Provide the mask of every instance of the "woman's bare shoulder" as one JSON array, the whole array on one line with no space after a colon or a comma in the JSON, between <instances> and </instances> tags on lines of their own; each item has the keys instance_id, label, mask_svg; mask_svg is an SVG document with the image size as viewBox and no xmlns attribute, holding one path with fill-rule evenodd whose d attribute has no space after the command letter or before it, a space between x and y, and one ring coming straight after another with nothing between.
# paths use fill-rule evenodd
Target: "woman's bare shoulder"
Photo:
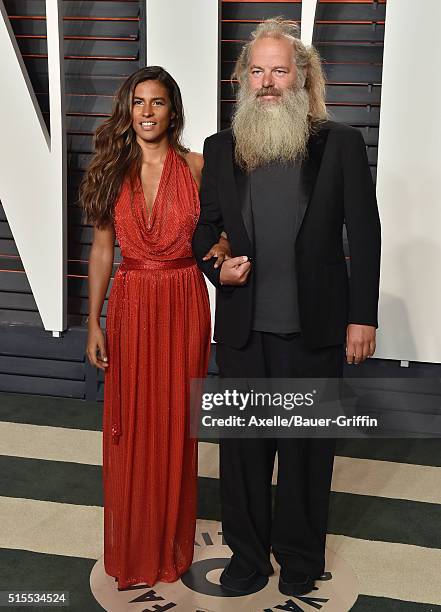
<instances>
[{"instance_id":1,"label":"woman's bare shoulder","mask_svg":"<svg viewBox=\"0 0 441 612\"><path fill-rule=\"evenodd\" d=\"M197 152L189 151L186 155L186 159L189 165L194 167L201 171L204 163L204 159L202 154Z\"/></svg>"},{"instance_id":2,"label":"woman's bare shoulder","mask_svg":"<svg viewBox=\"0 0 441 612\"><path fill-rule=\"evenodd\" d=\"M202 170L204 163L203 155L199 153L190 151L184 156L189 166L193 176L199 185L201 177Z\"/></svg>"}]
</instances>

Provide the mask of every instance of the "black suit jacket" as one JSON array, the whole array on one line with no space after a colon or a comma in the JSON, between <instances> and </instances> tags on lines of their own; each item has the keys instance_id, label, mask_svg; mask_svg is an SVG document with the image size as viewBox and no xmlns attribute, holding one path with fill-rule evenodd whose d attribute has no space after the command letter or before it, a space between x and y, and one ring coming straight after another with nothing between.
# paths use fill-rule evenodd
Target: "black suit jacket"
<instances>
[{"instance_id":1,"label":"black suit jacket","mask_svg":"<svg viewBox=\"0 0 441 612\"><path fill-rule=\"evenodd\" d=\"M307 154L301 166L299 195L300 226L295 245L300 322L303 338L311 348L344 343L348 322L377 326L381 233L374 187L369 167L363 137L358 130L344 124L327 121L322 123L309 140ZM214 259L204 263L202 259L223 230L228 234L233 256L254 256L253 226L250 199L245 196L248 177L234 162L234 141L231 129L209 136L204 143L204 165L201 187L201 213L193 239L193 250L199 266L217 289L214 340L236 348L244 347L248 339L253 319L254 275L252 269L246 285L238 287L222 286L219 281L220 269L214 270ZM343 247L343 223L346 227L350 252L350 278L349 282ZM268 215L272 211L269 202Z\"/></svg>"}]
</instances>

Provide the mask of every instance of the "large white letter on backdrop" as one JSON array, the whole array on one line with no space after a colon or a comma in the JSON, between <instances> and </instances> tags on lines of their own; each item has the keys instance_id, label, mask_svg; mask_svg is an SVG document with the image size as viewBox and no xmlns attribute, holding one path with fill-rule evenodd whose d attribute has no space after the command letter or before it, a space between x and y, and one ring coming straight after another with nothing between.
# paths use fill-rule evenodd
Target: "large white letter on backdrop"
<instances>
[{"instance_id":1,"label":"large white letter on backdrop","mask_svg":"<svg viewBox=\"0 0 441 612\"><path fill-rule=\"evenodd\" d=\"M66 328L66 262L66 164L63 102L64 98L63 86L61 0L46 2L49 86L50 132L49 136L2 0L0 0L0 53L2 65L1 75L0 120L2 143L0 147L0 197L45 329L53 331L55 335Z\"/></svg>"},{"instance_id":2,"label":"large white letter on backdrop","mask_svg":"<svg viewBox=\"0 0 441 612\"><path fill-rule=\"evenodd\" d=\"M301 15L301 38L302 42L306 45L310 45L312 44L316 10L317 4L317 0L302 0Z\"/></svg>"},{"instance_id":3,"label":"large white letter on backdrop","mask_svg":"<svg viewBox=\"0 0 441 612\"><path fill-rule=\"evenodd\" d=\"M441 3L437 0L418 2L411 0L387 0L383 69L377 179L377 192L382 223L382 258L380 312L377 358L441 363L441 287L439 267L441 260L441 156L440 152L441 130L439 111L441 104L441 74L438 69L441 58L441 39L439 35L439 24L441 20Z\"/></svg>"}]
</instances>

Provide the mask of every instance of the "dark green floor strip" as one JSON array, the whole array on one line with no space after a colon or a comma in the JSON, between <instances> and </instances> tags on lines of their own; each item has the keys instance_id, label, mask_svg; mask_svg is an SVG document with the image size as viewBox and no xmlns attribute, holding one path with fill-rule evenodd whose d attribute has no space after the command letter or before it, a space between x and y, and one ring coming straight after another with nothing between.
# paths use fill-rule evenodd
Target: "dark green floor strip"
<instances>
[{"instance_id":1,"label":"dark green floor strip","mask_svg":"<svg viewBox=\"0 0 441 612\"><path fill-rule=\"evenodd\" d=\"M67 607L38 607L26 606L9 608L15 611L29 612L33 610L54 610L74 612L98 612L104 610L95 600L90 590L89 582L91 570L96 561L88 559L47 554L11 549L0 549L0 590L43 591L65 590L70 592L70 599L71 605ZM5 611L8 608L0 608Z\"/></svg>"},{"instance_id":2,"label":"dark green floor strip","mask_svg":"<svg viewBox=\"0 0 441 612\"><path fill-rule=\"evenodd\" d=\"M441 505L377 497L331 492L328 533L369 540L402 543L431 548L441 549ZM198 517L207 519L220 520L220 509L219 480L199 477L199 496Z\"/></svg>"},{"instance_id":3,"label":"dark green floor strip","mask_svg":"<svg viewBox=\"0 0 441 612\"><path fill-rule=\"evenodd\" d=\"M8 456L0 456L0 495L5 496L48 501L93 506L103 506L102 485L102 467L98 466L64 462L12 457Z\"/></svg>"},{"instance_id":4,"label":"dark green floor strip","mask_svg":"<svg viewBox=\"0 0 441 612\"><path fill-rule=\"evenodd\" d=\"M32 395L0 393L0 421L69 428L99 431L102 427L102 417L103 403L75 399Z\"/></svg>"},{"instance_id":5,"label":"dark green floor strip","mask_svg":"<svg viewBox=\"0 0 441 612\"><path fill-rule=\"evenodd\" d=\"M379 460L394 462L441 467L441 439L373 439L368 440L359 438L357 439L338 439L337 444L336 455L341 456L356 458ZM204 439L200 441L214 444L218 444L218 441L214 439Z\"/></svg>"},{"instance_id":6,"label":"dark green floor strip","mask_svg":"<svg viewBox=\"0 0 441 612\"><path fill-rule=\"evenodd\" d=\"M441 606L431 604L417 603L393 599L388 598L360 595L351 610L351 612L441 612Z\"/></svg>"},{"instance_id":7,"label":"dark green floor strip","mask_svg":"<svg viewBox=\"0 0 441 612\"><path fill-rule=\"evenodd\" d=\"M198 512L197 514L198 518L210 520L214 520L221 521L220 503L220 492L219 481L216 479L200 477L198 479Z\"/></svg>"},{"instance_id":8,"label":"dark green floor strip","mask_svg":"<svg viewBox=\"0 0 441 612\"><path fill-rule=\"evenodd\" d=\"M408 544L430 548L441 549L441 505L405 500L331 492L328 532L334 534L343 535L361 539Z\"/></svg>"}]
</instances>

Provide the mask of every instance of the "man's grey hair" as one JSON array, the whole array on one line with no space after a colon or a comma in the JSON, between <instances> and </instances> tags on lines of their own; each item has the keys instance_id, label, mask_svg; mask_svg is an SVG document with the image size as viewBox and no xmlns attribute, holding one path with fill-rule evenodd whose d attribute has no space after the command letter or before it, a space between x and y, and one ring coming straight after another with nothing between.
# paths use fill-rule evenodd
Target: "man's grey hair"
<instances>
[{"instance_id":1,"label":"man's grey hair","mask_svg":"<svg viewBox=\"0 0 441 612\"><path fill-rule=\"evenodd\" d=\"M298 72L297 87L306 89L309 97L309 116L311 121L322 121L328 117L325 102L325 80L319 54L313 46L306 47L299 37L299 29L297 24L282 17L275 17L261 22L251 34L251 40L244 45L237 60L232 76L242 86L247 78L252 47L255 41L264 38L288 39L293 44L294 59Z\"/></svg>"}]
</instances>

